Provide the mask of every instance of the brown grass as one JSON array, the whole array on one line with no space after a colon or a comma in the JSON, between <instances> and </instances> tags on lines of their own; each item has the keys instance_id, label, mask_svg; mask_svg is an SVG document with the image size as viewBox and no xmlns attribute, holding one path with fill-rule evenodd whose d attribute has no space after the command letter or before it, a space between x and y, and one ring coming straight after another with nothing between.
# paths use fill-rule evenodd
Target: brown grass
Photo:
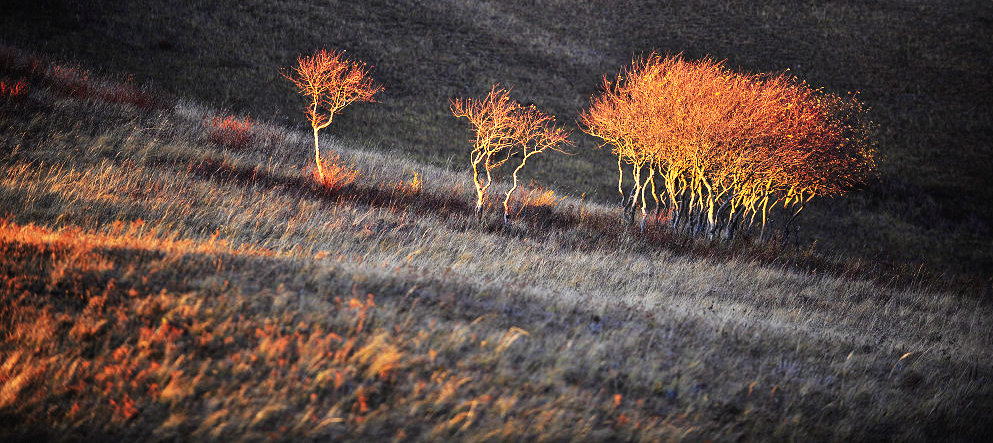
<instances>
[{"instance_id":1,"label":"brown grass","mask_svg":"<svg viewBox=\"0 0 993 443\"><path fill-rule=\"evenodd\" d=\"M348 168L363 171L351 185L329 194L298 166L309 160L310 135L259 120L255 128L268 136L238 152L206 142L202 124L211 110L186 101L149 113L124 102L65 96L56 87L38 86L18 105L0 104L0 274L0 439L121 439L552 440L982 439L989 410L993 305L979 294L948 292L913 275L892 274L866 264L848 268L812 253L806 257L740 244L720 248L648 227L644 235L625 229L616 209L569 198L504 225L495 214L478 223L472 213L469 176L326 138ZM401 192L396 183L409 177L416 170L422 183L418 194Z\"/></svg>"},{"instance_id":2,"label":"brown grass","mask_svg":"<svg viewBox=\"0 0 993 443\"><path fill-rule=\"evenodd\" d=\"M92 80L90 71L78 67L65 64L51 64L46 71L45 79L57 90L61 93L77 99L98 99L109 103L128 104L147 110L152 108L154 104L154 98L148 93L135 86L132 79L128 77L122 82L105 82Z\"/></svg>"}]
</instances>

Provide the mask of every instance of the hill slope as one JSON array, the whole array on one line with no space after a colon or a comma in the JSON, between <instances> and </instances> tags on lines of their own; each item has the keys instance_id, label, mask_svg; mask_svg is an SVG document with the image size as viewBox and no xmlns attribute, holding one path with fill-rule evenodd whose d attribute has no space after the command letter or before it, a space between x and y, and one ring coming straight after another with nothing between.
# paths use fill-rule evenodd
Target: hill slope
<instances>
[{"instance_id":1,"label":"hill slope","mask_svg":"<svg viewBox=\"0 0 993 443\"><path fill-rule=\"evenodd\" d=\"M846 199L813 201L800 232L804 245L815 244L818 251L902 267L978 277L988 288L993 274L993 213L988 202L993 201L991 84L984 74L993 55L993 5L986 1L940 2L905 0L884 2L820 1L724 2L591 1L587 2L377 0L373 1L239 1L185 2L161 1L125 2L38 0L8 8L0 18L0 40L151 82L169 92L281 122L302 122L301 104L277 69L322 46L341 48L376 67L373 75L387 87L379 105L348 110L331 130L340 135L379 148L396 149L438 167L461 162L466 131L446 110L449 97L484 95L495 81L514 88L515 96L571 123L596 89L600 75L614 73L634 55L656 50L698 58L708 54L749 72L779 72L787 69L817 87L841 94L858 89L878 122L881 154L879 181ZM599 202L614 201L613 165L604 153L593 149L597 140L579 135L578 156L536 162L533 172L540 183L576 196L582 193Z\"/></svg>"},{"instance_id":2,"label":"hill slope","mask_svg":"<svg viewBox=\"0 0 993 443\"><path fill-rule=\"evenodd\" d=\"M472 217L465 175L325 139L361 175L354 184L333 192L316 188L301 169L310 154L307 135L264 122L253 126L249 143L239 149L209 141L213 111L186 101L169 103L133 86L87 77L70 67L45 64L8 50L4 74L26 75L29 91L0 103L0 264L0 424L0 438L87 438L110 435L144 439L198 438L491 439L843 439L979 439L991 412L992 307L987 299L944 293L916 283L888 284L866 280L869 271L817 273L802 263L761 256L763 251L708 248L650 232L644 236L628 230L612 209L568 199L552 207L525 206L509 228L494 215L479 223ZM424 179L421 190L409 186L414 172Z\"/></svg>"},{"instance_id":3,"label":"hill slope","mask_svg":"<svg viewBox=\"0 0 993 443\"><path fill-rule=\"evenodd\" d=\"M939 3L913 0L886 2L715 2L597 1L590 2L472 1L307 1L120 2L43 0L8 9L0 19L0 40L64 57L119 74L132 74L169 92L283 122L302 122L299 102L277 69L322 46L341 48L376 67L373 75L387 87L379 105L349 110L331 130L365 144L399 150L438 167L462 161L465 130L446 112L449 97L482 96L495 81L514 88L515 96L571 123L596 88L600 75L614 73L634 55L654 50L686 54L690 59L710 55L750 72L790 72L833 93L860 90L880 128L880 180L849 198L815 201L806 208L801 240L822 253L864 258L901 268L976 277L988 287L993 273L993 213L988 202L993 201L991 83L983 76L993 55L993 7L986 1ZM603 202L614 201L612 163L591 138L579 135L578 156L535 163L535 178L545 185Z\"/></svg>"}]
</instances>

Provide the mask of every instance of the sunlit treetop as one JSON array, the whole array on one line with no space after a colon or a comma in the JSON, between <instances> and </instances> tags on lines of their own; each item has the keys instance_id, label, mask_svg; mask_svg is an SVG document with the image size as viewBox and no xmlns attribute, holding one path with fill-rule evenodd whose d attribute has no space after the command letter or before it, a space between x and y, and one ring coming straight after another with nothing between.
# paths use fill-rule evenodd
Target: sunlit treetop
<instances>
[{"instance_id":1,"label":"sunlit treetop","mask_svg":"<svg viewBox=\"0 0 993 443\"><path fill-rule=\"evenodd\" d=\"M382 86L375 84L369 74L369 67L361 61L351 61L345 58L343 51L321 49L311 56L298 56L298 64L282 74L296 86L299 93L311 100L306 111L309 119L316 128L323 128L330 124L334 114L353 102L374 102L374 96L383 90Z\"/></svg>"}]
</instances>

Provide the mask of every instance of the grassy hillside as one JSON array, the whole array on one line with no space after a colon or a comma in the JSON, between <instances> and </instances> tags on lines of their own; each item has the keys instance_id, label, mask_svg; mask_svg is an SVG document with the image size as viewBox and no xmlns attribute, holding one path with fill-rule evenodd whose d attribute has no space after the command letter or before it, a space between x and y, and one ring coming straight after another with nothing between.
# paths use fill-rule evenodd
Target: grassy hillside
<instances>
[{"instance_id":1,"label":"grassy hillside","mask_svg":"<svg viewBox=\"0 0 993 443\"><path fill-rule=\"evenodd\" d=\"M744 245L717 248L670 237L652 228L643 235L621 223L616 209L574 199L538 206L535 199L518 203L519 213L509 228L494 214L476 222L466 175L328 137L323 141L361 174L354 183L336 191L317 188L303 169L310 155L308 134L267 122L254 125L244 146L227 146L211 135L214 110L186 100L165 100L133 85L105 81L7 49L0 58L0 77L25 77L30 86L0 104L0 331L0 439L198 439L555 440L980 439L989 432L993 306L986 297L948 293L879 269ZM412 187L414 172L424 183Z\"/></svg>"},{"instance_id":2,"label":"grassy hillside","mask_svg":"<svg viewBox=\"0 0 993 443\"><path fill-rule=\"evenodd\" d=\"M483 95L495 81L515 88L515 96L571 122L586 103L602 74L615 72L634 55L654 50L685 53L690 59L710 55L750 72L790 72L835 94L859 89L878 123L881 154L879 180L849 198L818 201L808 207L801 239L822 253L866 259L900 268L969 275L989 286L993 271L993 209L993 174L993 114L988 103L993 94L986 74L993 51L993 5L984 1L948 2L913 1L871 2L780 1L776 2L534 1L289 1L123 2L40 0L20 3L0 16L0 40L78 61L87 66L148 81L165 91L290 125L302 125L301 104L277 69L292 64L296 56L322 46L341 48L375 66L374 76L387 87L379 105L350 108L331 129L335 134L382 151L397 150L438 167L464 163L467 132L446 110L449 97ZM566 193L604 202L614 201L612 164L592 138L579 135L576 156L543 160L531 170L538 182Z\"/></svg>"}]
</instances>

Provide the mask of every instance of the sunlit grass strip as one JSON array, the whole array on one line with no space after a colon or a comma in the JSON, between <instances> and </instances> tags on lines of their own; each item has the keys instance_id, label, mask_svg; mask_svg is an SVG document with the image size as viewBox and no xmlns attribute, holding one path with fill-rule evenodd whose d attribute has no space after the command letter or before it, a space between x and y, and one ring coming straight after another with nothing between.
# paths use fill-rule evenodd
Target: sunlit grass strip
<instances>
[{"instance_id":1,"label":"sunlit grass strip","mask_svg":"<svg viewBox=\"0 0 993 443\"><path fill-rule=\"evenodd\" d=\"M298 311L294 293L278 287L275 292L244 296L237 287L243 276L214 268L215 255L228 253L223 247L202 251L187 243L180 262L154 254L134 255L102 236L79 235L72 229L61 231L3 223L0 227L1 266L32 271L22 276L51 290L21 293L17 284L0 287L10 333L0 339L0 346L21 348L0 360L0 410L23 413L37 426L41 409L50 429L86 435L141 431L160 439L184 435L211 438L294 436L298 438L343 436L444 438L462 434L509 438L535 436L549 432L581 438L599 428L623 435L670 433L672 425L633 409L618 409L608 396L576 389L547 403L527 394L526 386L506 386L506 365L527 351L519 345L533 334L520 328L498 329L477 321L441 328L394 302L382 307L369 295L308 300L318 310ZM175 266L201 268L201 276L187 281L168 280L160 291L144 283L154 273L167 271L162 262ZM115 226L116 236L130 238L142 223ZM51 263L67 271L59 275L33 273L45 267L32 264Z\"/></svg>"},{"instance_id":2,"label":"sunlit grass strip","mask_svg":"<svg viewBox=\"0 0 993 443\"><path fill-rule=\"evenodd\" d=\"M0 221L0 240L35 245L57 245L63 247L71 247L80 251L88 251L105 248L121 248L152 251L187 253L222 253L252 256L277 256L276 252L270 249L246 244L233 246L226 239L218 238L216 234L206 241L190 239L165 238L144 232L145 221L140 219L128 222L116 221L110 226L110 232L89 232L77 227L58 229L52 229L31 224L23 225L12 223L6 218Z\"/></svg>"}]
</instances>

